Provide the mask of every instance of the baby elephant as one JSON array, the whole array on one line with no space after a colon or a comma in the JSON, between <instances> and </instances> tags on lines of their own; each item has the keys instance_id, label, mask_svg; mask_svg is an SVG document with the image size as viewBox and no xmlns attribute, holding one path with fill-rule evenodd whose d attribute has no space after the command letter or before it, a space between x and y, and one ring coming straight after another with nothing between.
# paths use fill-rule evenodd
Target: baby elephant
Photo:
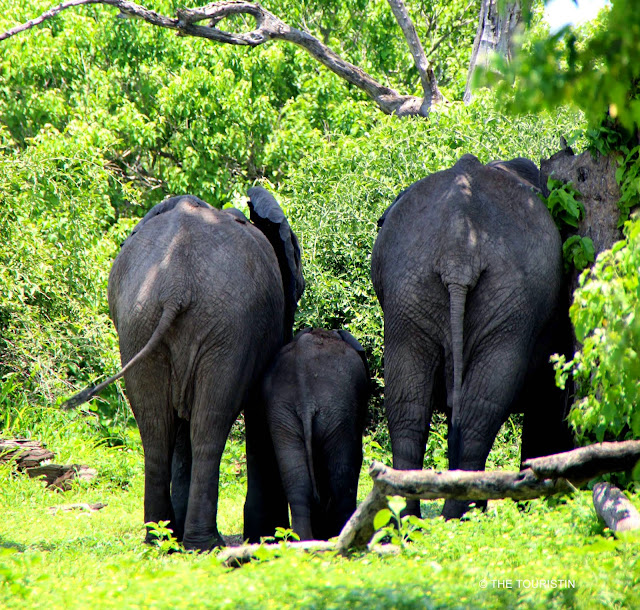
<instances>
[{"instance_id":1,"label":"baby elephant","mask_svg":"<svg viewBox=\"0 0 640 610\"><path fill-rule=\"evenodd\" d=\"M263 384L267 416L284 488L291 511L293 529L302 540L330 538L338 534L355 509L358 479L362 461L362 437L370 388L370 377L363 348L349 332L309 328L298 333L291 342L281 349Z\"/></svg>"}]
</instances>

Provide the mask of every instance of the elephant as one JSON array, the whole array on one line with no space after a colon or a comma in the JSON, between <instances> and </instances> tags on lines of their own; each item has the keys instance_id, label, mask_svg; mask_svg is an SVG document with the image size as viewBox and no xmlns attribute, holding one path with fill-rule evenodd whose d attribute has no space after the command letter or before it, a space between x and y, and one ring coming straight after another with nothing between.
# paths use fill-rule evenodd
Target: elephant
<instances>
[{"instance_id":1,"label":"elephant","mask_svg":"<svg viewBox=\"0 0 640 610\"><path fill-rule=\"evenodd\" d=\"M262 187L248 189L251 222L238 210L219 210L191 195L172 197L151 208L123 243L110 272L108 287L109 312L117 331L123 368L115 376L70 398L67 408L84 402L119 377L124 376L127 394L141 435L145 466L144 523L168 520L176 538L182 541L185 549L201 551L225 544L217 529L218 482L221 457L230 428L243 409L245 414L248 488L245 506L245 537L255 539L289 523L288 511L269 437L263 434L266 424L263 406L259 401L259 386L266 369L282 345L291 339L294 314L304 287L299 244L275 198ZM153 532L147 528L146 541L153 540Z\"/></svg>"},{"instance_id":2,"label":"elephant","mask_svg":"<svg viewBox=\"0 0 640 610\"><path fill-rule=\"evenodd\" d=\"M346 330L334 331L308 328L299 332L292 341L283 347L264 379L262 387L268 423L286 495L291 511L293 529L301 540L328 539L338 534L355 509L359 474L362 463L362 440L370 388L370 377L365 354L359 342Z\"/></svg>"},{"instance_id":3,"label":"elephant","mask_svg":"<svg viewBox=\"0 0 640 610\"><path fill-rule=\"evenodd\" d=\"M571 350L571 332L563 273L561 239L552 217L536 193L540 191L539 170L532 161L523 158L482 164L474 155L466 154L451 168L432 174L403 190L379 221L380 229L372 250L371 278L384 315L385 407L395 469L421 469L433 410L445 411L448 419L448 456L450 469L483 470L496 435L510 413L524 412L521 459L567 450L573 445L566 418L569 395L556 387L549 358L554 352L567 353ZM469 509L469 501L446 500L443 511L444 518L459 518ZM419 515L419 501L410 501L406 512Z\"/></svg>"}]
</instances>

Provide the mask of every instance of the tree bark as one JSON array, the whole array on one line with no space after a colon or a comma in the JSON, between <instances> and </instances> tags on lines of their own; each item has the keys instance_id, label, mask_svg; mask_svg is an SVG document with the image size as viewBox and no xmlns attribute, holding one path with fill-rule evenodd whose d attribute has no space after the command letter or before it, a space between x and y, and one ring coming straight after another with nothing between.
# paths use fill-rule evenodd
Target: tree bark
<instances>
[{"instance_id":1,"label":"tree bark","mask_svg":"<svg viewBox=\"0 0 640 610\"><path fill-rule=\"evenodd\" d=\"M593 489L593 501L595 510L598 515L613 532L630 531L640 529L640 515L634 506L622 492L616 487L608 483L603 482L595 485Z\"/></svg>"},{"instance_id":2,"label":"tree bark","mask_svg":"<svg viewBox=\"0 0 640 610\"><path fill-rule=\"evenodd\" d=\"M414 24L409 15L403 0L387 0L403 33L414 60L415 66L420 76L423 91L424 95L420 114L426 117L433 104L441 102L443 97L438 87L436 78L433 70L428 61L421 43L417 35Z\"/></svg>"},{"instance_id":3,"label":"tree bark","mask_svg":"<svg viewBox=\"0 0 640 610\"><path fill-rule=\"evenodd\" d=\"M510 61L512 54L512 43L513 35L521 20L521 9L519 1L509 2L500 10L499 5L499 0L482 0L477 31L472 51L465 92L463 98L464 103L469 103L472 98L472 87L473 73L477 67L490 68L490 57L493 52L498 53Z\"/></svg>"},{"instance_id":4,"label":"tree bark","mask_svg":"<svg viewBox=\"0 0 640 610\"><path fill-rule=\"evenodd\" d=\"M615 157L598 155L594 157L589 151L575 156L571 148L566 147L548 159L544 159L540 161L541 181L545 190L549 178L572 184L581 194L581 201L585 210L585 216L579 223L576 233L592 239L596 256L601 252L612 247L614 243L622 238L622 232L618 225L620 213L617 203L620 198L620 189L615 177L615 173L618 166Z\"/></svg>"},{"instance_id":5,"label":"tree bark","mask_svg":"<svg viewBox=\"0 0 640 610\"><path fill-rule=\"evenodd\" d=\"M529 459L523 463L523 468L531 469L538 478L553 478L562 477L569 480L575 484L580 485L601 474L631 470L640 459L640 441L633 440L620 442L604 442L549 456Z\"/></svg>"},{"instance_id":6,"label":"tree bark","mask_svg":"<svg viewBox=\"0 0 640 610\"><path fill-rule=\"evenodd\" d=\"M37 466L42 462L53 458L55 454L43 447L41 443L37 441L22 439L0 439L0 462L6 462L14 459L18 469L25 470Z\"/></svg>"},{"instance_id":7,"label":"tree bark","mask_svg":"<svg viewBox=\"0 0 640 610\"><path fill-rule=\"evenodd\" d=\"M308 33L291 27L258 4L241 0L216 2L201 7L178 9L175 18L166 17L128 0L67 0L36 18L0 34L0 41L32 28L66 9L83 5L100 4L112 6L120 9L120 17L141 19L155 26L175 30L179 35L199 37L226 44L257 46L272 40L283 40L302 47L317 60L340 77L365 92L385 114L426 116L428 112L424 100L415 96L401 94L389 87L384 86L358 67L344 60L322 42ZM251 15L257 24L253 30L243 33L229 33L215 26L226 17L239 14ZM198 25L202 21L206 21L208 25Z\"/></svg>"}]
</instances>

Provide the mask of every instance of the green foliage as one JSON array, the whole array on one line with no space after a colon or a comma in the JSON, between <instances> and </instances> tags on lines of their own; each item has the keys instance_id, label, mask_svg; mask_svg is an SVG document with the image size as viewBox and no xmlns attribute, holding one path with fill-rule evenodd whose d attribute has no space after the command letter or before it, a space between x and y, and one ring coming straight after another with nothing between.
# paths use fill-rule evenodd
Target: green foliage
<instances>
[{"instance_id":1,"label":"green foliage","mask_svg":"<svg viewBox=\"0 0 640 610\"><path fill-rule=\"evenodd\" d=\"M568 227L573 228L577 228L580 220L584 218L584 207L578 199L581 195L573 186L571 182L567 183L549 178L547 185L550 193L545 202L554 220L561 231Z\"/></svg>"},{"instance_id":2,"label":"green foliage","mask_svg":"<svg viewBox=\"0 0 640 610\"><path fill-rule=\"evenodd\" d=\"M390 544L398 545L405 553L408 547L408 543L414 542L416 537L416 533L425 528L425 521L413 515L409 515L401 516L402 511L406 508L406 501L404 497L400 496L391 496L387 498L388 500L388 507L381 510L375 515L373 526L376 532L371 540L371 544L375 544L383 540L388 540Z\"/></svg>"},{"instance_id":3,"label":"green foliage","mask_svg":"<svg viewBox=\"0 0 640 610\"><path fill-rule=\"evenodd\" d=\"M592 125L599 124L605 114L617 120L622 128L632 130L640 124L640 102L638 84L640 80L640 50L637 41L640 36L640 17L635 0L613 0L610 9L602 11L595 25L577 29L567 27L552 35L545 35L527 43L511 63L498 59L495 66L496 71L488 75L488 82L500 83L499 92L508 99L508 108L518 112L528 112L552 108L561 104L571 103L582 109Z\"/></svg>"},{"instance_id":4,"label":"green foliage","mask_svg":"<svg viewBox=\"0 0 640 610\"><path fill-rule=\"evenodd\" d=\"M583 219L585 213L583 204L578 200L580 193L573 186L571 182L567 183L549 178L547 185L549 196L540 198L545 202L563 238L579 226L579 221ZM592 240L588 237L572 234L565 238L563 245L563 256L566 272L573 268L581 271L594 261L594 248Z\"/></svg>"},{"instance_id":5,"label":"green foliage","mask_svg":"<svg viewBox=\"0 0 640 610\"><path fill-rule=\"evenodd\" d=\"M151 548L161 555L166 555L181 550L181 545L173 535L173 530L168 527L170 521L161 521L157 523L153 522L144 523L149 533L152 537L152 546Z\"/></svg>"},{"instance_id":6,"label":"green foliage","mask_svg":"<svg viewBox=\"0 0 640 610\"><path fill-rule=\"evenodd\" d=\"M595 250L591 238L578 235L572 235L563 242L563 256L565 263L565 271L573 267L578 271L582 271L594 261Z\"/></svg>"},{"instance_id":7,"label":"green foliage","mask_svg":"<svg viewBox=\"0 0 640 610\"><path fill-rule=\"evenodd\" d=\"M7 404L3 425L15 433L25 428L24 412L29 404L41 407L55 404L61 392L69 392L68 377L85 383L117 366L115 333L107 316L105 294L109 264L131 224L116 221L110 195L125 190L105 169L104 150L111 142L99 126L87 127L71 123L63 134L50 126L31 139L26 150L0 150L0 238L4 245L0 254L0 282L3 288L0 298L0 371L3 401ZM119 391L116 387L110 391L111 406L100 403L94 409L105 434L110 437L109 424L115 418L128 419Z\"/></svg>"},{"instance_id":8,"label":"green foliage","mask_svg":"<svg viewBox=\"0 0 640 610\"><path fill-rule=\"evenodd\" d=\"M640 146L635 146L631 148L624 146L618 149L622 153L619 159L619 166L616 172L616 179L619 184L621 193L621 197L618 203L620 210L620 214L619 227L629 218L630 211L634 207L640 205Z\"/></svg>"},{"instance_id":9,"label":"green foliage","mask_svg":"<svg viewBox=\"0 0 640 610\"><path fill-rule=\"evenodd\" d=\"M583 345L570 362L558 357L556 367L558 381L563 384L571 374L577 382L580 399L575 402L570 415L570 419L580 438L586 442L594 439L598 441L613 438L640 438L640 287L638 271L640 267L640 219L625 223L625 239L599 255L593 268L583 273L570 311L577 339Z\"/></svg>"}]
</instances>

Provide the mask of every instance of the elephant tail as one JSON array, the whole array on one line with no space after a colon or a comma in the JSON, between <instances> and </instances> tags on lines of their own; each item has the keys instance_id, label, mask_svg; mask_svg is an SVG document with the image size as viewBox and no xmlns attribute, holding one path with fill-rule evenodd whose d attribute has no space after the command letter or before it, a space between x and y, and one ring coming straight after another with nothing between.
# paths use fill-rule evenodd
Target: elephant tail
<instances>
[{"instance_id":1,"label":"elephant tail","mask_svg":"<svg viewBox=\"0 0 640 610\"><path fill-rule=\"evenodd\" d=\"M457 468L460 459L461 449L461 442L460 413L464 363L463 351L464 345L464 339L463 335L466 298L469 287L463 284L451 283L447 285L450 301L451 348L453 359L453 392L451 424L449 443L449 468L453 469Z\"/></svg>"},{"instance_id":2,"label":"elephant tail","mask_svg":"<svg viewBox=\"0 0 640 610\"><path fill-rule=\"evenodd\" d=\"M169 307L165 307L158 323L150 338L143 348L116 374L97 385L88 387L73 396L64 402L60 407L64 410L75 408L88 401L109 385L121 377L129 370L139 362L148 356L159 344L179 313L179 308Z\"/></svg>"},{"instance_id":3,"label":"elephant tail","mask_svg":"<svg viewBox=\"0 0 640 610\"><path fill-rule=\"evenodd\" d=\"M306 409L302 419L305 448L307 456L307 461L312 487L313 495L316 502L319 502L320 498L318 491L315 475L315 470L313 458L313 445L312 438L313 416L313 409Z\"/></svg>"}]
</instances>

